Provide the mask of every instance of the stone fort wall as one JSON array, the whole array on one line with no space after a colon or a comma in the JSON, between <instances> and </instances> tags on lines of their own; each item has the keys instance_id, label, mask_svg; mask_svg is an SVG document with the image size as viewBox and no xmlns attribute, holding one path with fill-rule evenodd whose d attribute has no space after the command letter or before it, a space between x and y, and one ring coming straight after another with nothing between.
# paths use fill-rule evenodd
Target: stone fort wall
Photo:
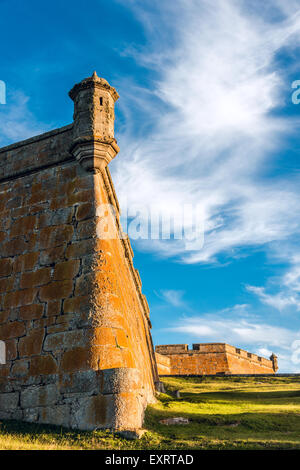
<instances>
[{"instance_id":1,"label":"stone fort wall","mask_svg":"<svg viewBox=\"0 0 300 470\"><path fill-rule=\"evenodd\" d=\"M53 424L82 429L102 428L135 429L142 426L144 410L147 404L154 400L155 384L158 378L150 330L149 308L142 292L139 274L133 267L133 254L128 237L119 236L119 207L107 164L117 152L116 141L100 129L97 136L88 134L97 131L97 117L101 125L107 121L111 127L113 89L104 81L95 76L82 82L73 97L75 104L74 124L10 146L0 149L0 338L6 345L6 364L0 365L0 418ZM106 226L116 234L112 239L99 236L99 223L104 220ZM103 214L103 205L114 208ZM93 121L90 132L84 124ZM104 112L104 118L99 119L98 112Z\"/></svg>"},{"instance_id":2,"label":"stone fort wall","mask_svg":"<svg viewBox=\"0 0 300 470\"><path fill-rule=\"evenodd\" d=\"M269 360L243 350L224 343L205 343L201 344L194 344L192 350L189 349L187 344L169 345L157 345L155 351L159 375L204 375L227 374L274 374L277 370L277 363L276 356L272 356L273 360Z\"/></svg>"}]
</instances>

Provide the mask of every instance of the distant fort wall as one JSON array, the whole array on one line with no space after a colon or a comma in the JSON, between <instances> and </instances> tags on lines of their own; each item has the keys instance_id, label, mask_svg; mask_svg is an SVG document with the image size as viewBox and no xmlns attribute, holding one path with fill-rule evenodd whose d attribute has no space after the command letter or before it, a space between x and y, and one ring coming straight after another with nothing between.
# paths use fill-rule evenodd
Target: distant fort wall
<instances>
[{"instance_id":1,"label":"distant fort wall","mask_svg":"<svg viewBox=\"0 0 300 470\"><path fill-rule=\"evenodd\" d=\"M193 344L193 348L190 350L187 344L166 345L160 345L156 346L156 358L159 375L196 375L235 374L274 374L277 370L277 357L273 355L268 359L235 347L225 343L203 343L201 344Z\"/></svg>"}]
</instances>

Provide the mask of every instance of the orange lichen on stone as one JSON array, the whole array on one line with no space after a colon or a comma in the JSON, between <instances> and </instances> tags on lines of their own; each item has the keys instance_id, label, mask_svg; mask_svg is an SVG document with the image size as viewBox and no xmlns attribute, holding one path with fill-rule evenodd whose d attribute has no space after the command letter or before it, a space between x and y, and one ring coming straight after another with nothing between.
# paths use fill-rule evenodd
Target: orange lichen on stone
<instances>
[{"instance_id":1,"label":"orange lichen on stone","mask_svg":"<svg viewBox=\"0 0 300 470\"><path fill-rule=\"evenodd\" d=\"M74 123L70 125L0 150L0 339L7 344L7 364L0 365L0 376L8 379L0 381L0 418L21 419L85 429L104 427L129 429L141 427L146 404L154 400L155 384L158 378L150 330L149 311L141 289L141 283L132 261L133 254L128 240L119 236L119 207L107 165L119 150L113 133L114 103L119 95L105 80L94 75L74 87L70 94L74 102ZM113 240L102 237L101 224L104 216L108 228L114 235ZM9 411L2 405L7 399L8 389L13 395L13 405ZM114 208L103 213L103 203ZM100 97L105 106L100 105Z\"/></svg>"}]
</instances>

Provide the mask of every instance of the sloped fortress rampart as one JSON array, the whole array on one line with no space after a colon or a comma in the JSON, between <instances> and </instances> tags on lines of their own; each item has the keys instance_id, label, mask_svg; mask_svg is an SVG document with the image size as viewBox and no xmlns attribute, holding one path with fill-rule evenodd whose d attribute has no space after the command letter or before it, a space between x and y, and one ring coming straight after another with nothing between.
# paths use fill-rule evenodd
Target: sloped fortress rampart
<instances>
[{"instance_id":1,"label":"sloped fortress rampart","mask_svg":"<svg viewBox=\"0 0 300 470\"><path fill-rule=\"evenodd\" d=\"M151 326L147 301L142 293L140 277L133 265L133 255L129 239L119 233L119 206L107 164L117 155L119 149L114 136L114 105L118 97L116 90L95 74L74 86L69 95L74 102L74 123L70 125L10 146L0 150L0 338L6 345L6 364L0 365L0 418L53 424L82 429L91 429L105 427L120 429L135 429L142 426L144 410L147 404L154 400L155 383L158 379L150 330ZM103 236L109 230L114 236Z\"/></svg>"},{"instance_id":2,"label":"sloped fortress rampart","mask_svg":"<svg viewBox=\"0 0 300 470\"><path fill-rule=\"evenodd\" d=\"M192 375L241 374L275 374L278 369L277 362L277 358L274 354L268 359L235 347L225 343L204 343L200 344L193 344L193 348L191 351L187 344L165 345L159 345L155 347L158 370L160 375Z\"/></svg>"}]
</instances>

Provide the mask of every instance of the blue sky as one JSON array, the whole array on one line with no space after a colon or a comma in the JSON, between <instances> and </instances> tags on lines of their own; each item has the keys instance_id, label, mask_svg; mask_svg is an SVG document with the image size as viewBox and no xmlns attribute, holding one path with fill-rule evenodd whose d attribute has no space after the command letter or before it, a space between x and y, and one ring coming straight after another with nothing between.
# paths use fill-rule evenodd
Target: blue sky
<instances>
[{"instance_id":1,"label":"blue sky","mask_svg":"<svg viewBox=\"0 0 300 470\"><path fill-rule=\"evenodd\" d=\"M117 88L120 98L116 106L116 135L121 151L110 167L122 209L138 205L146 208L157 207L163 215L176 214L184 204L201 206L205 243L187 250L184 242L176 240L133 240L135 263L141 274L144 292L150 304L154 343L227 342L263 355L277 352L281 371L300 371L300 247L300 205L299 148L300 106L292 103L292 82L300 79L300 0L294 0L172 0L91 0L88 5L81 2L0 0L0 28L1 48L0 77L7 85L7 105L0 105L0 147L69 123L72 119L72 103L67 94L73 84L90 75L94 70Z\"/></svg>"}]
</instances>

